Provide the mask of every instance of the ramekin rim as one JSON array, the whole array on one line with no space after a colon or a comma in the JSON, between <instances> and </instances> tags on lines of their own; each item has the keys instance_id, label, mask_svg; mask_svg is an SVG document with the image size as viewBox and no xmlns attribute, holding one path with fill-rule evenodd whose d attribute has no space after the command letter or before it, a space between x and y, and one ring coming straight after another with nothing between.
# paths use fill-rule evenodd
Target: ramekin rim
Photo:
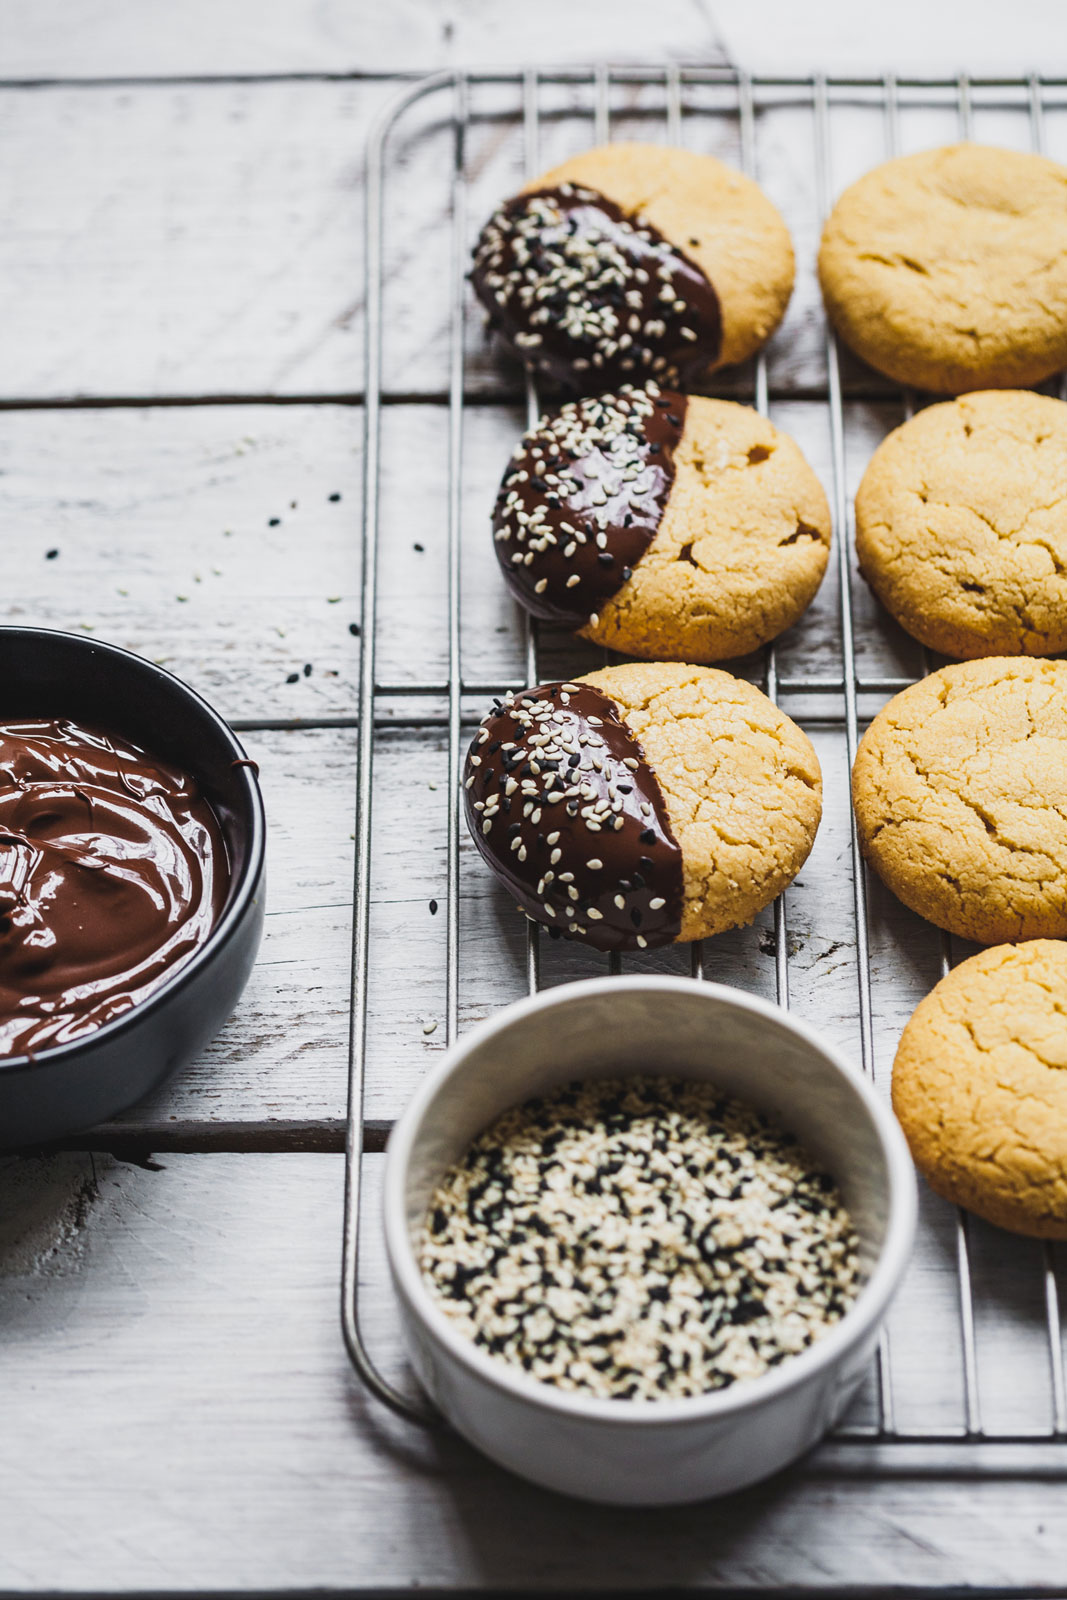
<instances>
[{"instance_id":1,"label":"ramekin rim","mask_svg":"<svg viewBox=\"0 0 1067 1600\"><path fill-rule=\"evenodd\" d=\"M770 1001L728 985L676 976L630 974L583 979L544 990L503 1007L455 1042L424 1079L392 1130L388 1143L382 1212L387 1254L395 1288L423 1329L468 1371L483 1382L533 1406L576 1420L607 1426L686 1425L776 1403L822 1369L834 1367L881 1322L910 1260L917 1218L917 1192L914 1169L903 1133L871 1082L809 1024ZM722 1389L679 1399L632 1400L580 1395L557 1388L489 1355L454 1328L436 1303L419 1268L407 1229L404 1179L414 1139L428 1104L473 1048L523 1022L532 1013L620 985L656 992L698 994L766 1017L802 1038L857 1090L887 1160L889 1211L885 1240L869 1278L841 1318L825 1335L769 1372Z\"/></svg>"}]
</instances>

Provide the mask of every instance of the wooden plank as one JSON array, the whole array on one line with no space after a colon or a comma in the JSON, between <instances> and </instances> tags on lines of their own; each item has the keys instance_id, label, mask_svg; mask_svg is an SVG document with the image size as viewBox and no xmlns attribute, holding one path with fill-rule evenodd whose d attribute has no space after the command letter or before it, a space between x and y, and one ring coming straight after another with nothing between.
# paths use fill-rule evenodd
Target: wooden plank
<instances>
[{"instance_id":1,"label":"wooden plank","mask_svg":"<svg viewBox=\"0 0 1067 1600\"><path fill-rule=\"evenodd\" d=\"M917 1468L875 1484L854 1468L820 1471L819 1460L718 1504L635 1514L568 1502L503 1474L449 1436L425 1437L386 1415L360 1392L348 1370L337 1327L337 1230L343 1164L334 1156L169 1156L147 1168L69 1155L0 1165L0 1322L5 1384L4 1427L0 1432L0 1589L20 1593L252 1592L444 1589L615 1591L636 1589L763 1592L852 1586L867 1593L968 1585L1020 1593L1061 1589L1067 1553L1061 1482L1005 1478L942 1482ZM368 1337L392 1373L398 1370L394 1309L382 1272L377 1220L369 1216L365 1308Z\"/></svg>"},{"instance_id":2,"label":"wooden plank","mask_svg":"<svg viewBox=\"0 0 1067 1600\"><path fill-rule=\"evenodd\" d=\"M353 407L295 405L10 412L0 436L0 509L19 536L11 541L1 621L89 632L162 662L234 719L350 717L357 703L358 642L348 629L359 613L361 409ZM447 412L438 406L395 406L383 408L377 681L407 688L447 680ZM518 408L470 407L465 424L463 470L462 674L469 683L519 682L525 662L521 615L503 589L487 527L496 490L524 420ZM780 644L782 672L833 676L839 669L836 572L831 570L811 610ZM774 419L797 438L825 485L831 487L830 438L824 409L810 401L776 405ZM849 414L849 465L856 476L899 408L856 405ZM547 677L591 669L600 657L559 630L545 630L542 671ZM878 631L873 601L862 613L873 624L864 666L901 670L902 636Z\"/></svg>"},{"instance_id":3,"label":"wooden plank","mask_svg":"<svg viewBox=\"0 0 1067 1600\"><path fill-rule=\"evenodd\" d=\"M370 120L396 92L396 83L276 82L0 91L0 129L11 160L0 200L0 275L6 328L0 400L68 401L78 397L349 396L363 388L363 158ZM384 381L391 393L443 396L449 376L449 182L453 155L452 96L440 90L401 117L388 147L385 198ZM787 395L825 390L824 329L813 265L819 232L813 114L781 91L765 90L757 120L757 171L793 231L798 261L797 286L787 319L768 349L771 386ZM525 149L521 97L515 84L474 88L466 153L468 230L471 243L490 210L523 180ZM541 85L539 167L593 143L595 97L589 81L575 87ZM833 191L886 154L886 123L880 108L841 103L832 113ZM736 164L742 159L735 92L688 86L682 142ZM666 91L663 79L646 87L618 84L610 95L611 136L665 140ZM517 366L483 340L481 312L471 302L467 328L468 392L482 397L516 395L522 390ZM956 111L906 104L900 115L902 148L911 149L959 136ZM976 129L986 140L1025 147L1031 139L1025 92L1017 91L1011 109L976 109ZM1067 111L1061 98L1045 117L1049 153L1067 157ZM850 359L843 368L847 386L860 393L892 393L890 386ZM722 392L746 393L751 373L724 373L716 382Z\"/></svg>"},{"instance_id":4,"label":"wooden plank","mask_svg":"<svg viewBox=\"0 0 1067 1600\"><path fill-rule=\"evenodd\" d=\"M348 625L359 616L359 412L337 407L208 407L173 410L101 410L9 413L0 432L0 505L11 536L0 620L90 632L161 662L235 719L349 715L354 708L359 646Z\"/></svg>"},{"instance_id":5,"label":"wooden plank","mask_svg":"<svg viewBox=\"0 0 1067 1600\"><path fill-rule=\"evenodd\" d=\"M716 7L716 19L730 57L759 72L793 74L816 63L827 73L879 73L890 67L900 74L955 76L962 64L974 75L1025 75L1056 58L1056 43L1050 30L1053 14L1042 5L1018 7L1008 27L1001 0L979 0L969 11L968 38L962 46L952 7L931 7L922 0L903 0L890 11L876 13L866 23L851 6L838 0L801 10L790 0L768 0L759 9L727 5Z\"/></svg>"},{"instance_id":6,"label":"wooden plank","mask_svg":"<svg viewBox=\"0 0 1067 1600\"><path fill-rule=\"evenodd\" d=\"M47 399L103 394L123 396L351 392L362 383L362 151L370 116L396 89L377 84L300 82L236 85L224 82L210 86L34 90L0 92L0 132L12 156L0 196L0 280L5 285L3 395Z\"/></svg>"},{"instance_id":7,"label":"wooden plank","mask_svg":"<svg viewBox=\"0 0 1067 1600\"><path fill-rule=\"evenodd\" d=\"M445 3L441 0L402 0L378 11L333 0L273 0L250 7L246 0L188 0L179 14L158 13L123 0L94 5L91 17L51 0L27 9L7 0L0 7L0 32L6 40L4 73L9 77L179 76L277 72L421 73L452 65L472 65L542 58L556 62L594 61L609 50L613 61L644 60L650 47L646 9L636 4L613 6L610 34L605 36L603 16L558 0L549 0L535 10L502 9L491 0ZM656 13L656 53L668 59L722 60L714 24L704 7L685 0L665 0Z\"/></svg>"}]
</instances>

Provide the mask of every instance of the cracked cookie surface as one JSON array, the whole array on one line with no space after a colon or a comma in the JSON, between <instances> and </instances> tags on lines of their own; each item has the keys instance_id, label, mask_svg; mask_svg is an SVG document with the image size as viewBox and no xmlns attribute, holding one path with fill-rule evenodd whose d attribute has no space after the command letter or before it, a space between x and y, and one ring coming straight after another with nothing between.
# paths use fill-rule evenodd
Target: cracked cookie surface
<instances>
[{"instance_id":1,"label":"cracked cookie surface","mask_svg":"<svg viewBox=\"0 0 1067 1600\"><path fill-rule=\"evenodd\" d=\"M1067 650L1067 404L1026 390L975 392L921 411L885 439L871 459L856 496L856 544L861 570L884 605L909 633L933 650L964 658L1009 654L1045 655Z\"/></svg>"},{"instance_id":2,"label":"cracked cookie surface","mask_svg":"<svg viewBox=\"0 0 1067 1600\"><path fill-rule=\"evenodd\" d=\"M609 697L638 741L663 793L671 829L682 850L683 894L680 941L689 941L746 925L792 881L809 855L821 817L821 776L818 759L805 733L752 684L719 670L697 666L641 662L602 669L582 679Z\"/></svg>"},{"instance_id":3,"label":"cracked cookie surface","mask_svg":"<svg viewBox=\"0 0 1067 1600\"><path fill-rule=\"evenodd\" d=\"M570 403L543 418L520 442L504 477L494 515L495 548L506 583L518 600L537 616L576 628L587 639L642 659L708 663L748 654L793 625L812 600L826 570L831 532L830 512L821 485L795 443L751 407L664 390L654 384Z\"/></svg>"},{"instance_id":4,"label":"cracked cookie surface","mask_svg":"<svg viewBox=\"0 0 1067 1600\"><path fill-rule=\"evenodd\" d=\"M906 905L941 928L986 945L1022 939L1067 937L1067 661L996 657L947 666L900 693L883 708L861 740L853 772L853 796L861 848L884 881Z\"/></svg>"},{"instance_id":5,"label":"cracked cookie surface","mask_svg":"<svg viewBox=\"0 0 1067 1600\"><path fill-rule=\"evenodd\" d=\"M1037 383L1067 365L1067 168L1038 155L967 143L926 151L893 160L870 171L841 195L826 224L819 253L819 276L829 315L847 344L875 368L901 382L949 395L980 388L1015 388Z\"/></svg>"},{"instance_id":6,"label":"cracked cookie surface","mask_svg":"<svg viewBox=\"0 0 1067 1600\"><path fill-rule=\"evenodd\" d=\"M1067 1239L1067 946L1056 940L1036 940L984 950L956 968L921 1002L901 1037L893 1070L893 1104L919 1168L935 1192L998 1225L1031 1236Z\"/></svg>"},{"instance_id":7,"label":"cracked cookie surface","mask_svg":"<svg viewBox=\"0 0 1067 1600\"><path fill-rule=\"evenodd\" d=\"M648 659L705 662L729 659L754 651L795 623L814 597L827 567L832 521L823 488L795 442L749 406L692 396L688 401L681 439L674 451L674 482L654 540L632 569L631 576L580 631L584 637L618 651Z\"/></svg>"}]
</instances>

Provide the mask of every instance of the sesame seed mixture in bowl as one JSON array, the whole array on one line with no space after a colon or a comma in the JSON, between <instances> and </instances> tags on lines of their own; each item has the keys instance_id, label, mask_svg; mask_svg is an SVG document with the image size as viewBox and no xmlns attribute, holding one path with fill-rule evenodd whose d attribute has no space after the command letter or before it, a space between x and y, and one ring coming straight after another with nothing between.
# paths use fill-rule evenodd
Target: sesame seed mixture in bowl
<instances>
[{"instance_id":1,"label":"sesame seed mixture in bowl","mask_svg":"<svg viewBox=\"0 0 1067 1600\"><path fill-rule=\"evenodd\" d=\"M416 1246L419 1265L446 1317L485 1352L561 1389L607 1398L650 1400L696 1396L758 1376L810 1345L840 1319L862 1288L858 1242L835 1182L790 1135L709 1083L669 1077L638 1076L571 1083L505 1112L481 1133L436 1187Z\"/></svg>"}]
</instances>

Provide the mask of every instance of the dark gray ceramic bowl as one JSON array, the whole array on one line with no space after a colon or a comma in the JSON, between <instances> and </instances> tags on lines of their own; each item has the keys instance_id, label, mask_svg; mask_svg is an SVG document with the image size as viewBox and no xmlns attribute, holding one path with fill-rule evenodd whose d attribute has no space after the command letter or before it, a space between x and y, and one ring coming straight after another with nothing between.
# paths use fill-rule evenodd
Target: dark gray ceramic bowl
<instances>
[{"instance_id":1,"label":"dark gray ceramic bowl","mask_svg":"<svg viewBox=\"0 0 1067 1600\"><path fill-rule=\"evenodd\" d=\"M266 827L258 782L239 741L213 709L175 677L138 656L92 639L35 628L0 627L0 717L67 716L103 725L193 774L216 814L229 851L231 878L222 915L206 941L185 965L127 1013L74 1043L43 1050L38 1055L0 1058L0 1150L70 1135L116 1115L153 1091L200 1052L232 1013L251 972L262 934Z\"/></svg>"}]
</instances>

